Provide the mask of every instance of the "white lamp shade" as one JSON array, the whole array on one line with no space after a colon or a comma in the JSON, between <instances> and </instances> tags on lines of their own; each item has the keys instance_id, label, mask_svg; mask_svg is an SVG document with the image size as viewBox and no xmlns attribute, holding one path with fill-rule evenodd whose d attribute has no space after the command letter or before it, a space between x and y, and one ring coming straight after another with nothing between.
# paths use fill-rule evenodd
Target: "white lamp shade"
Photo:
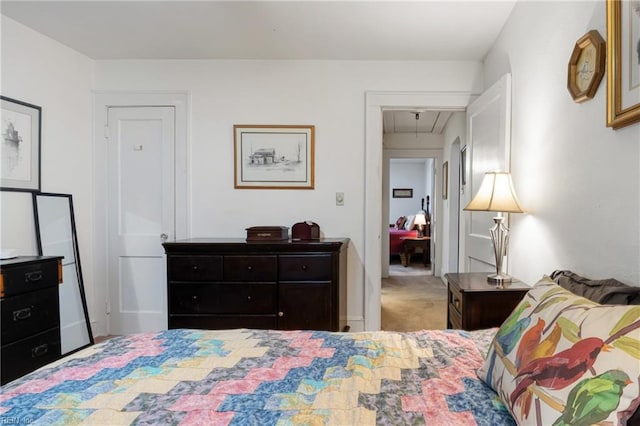
<instances>
[{"instance_id":1,"label":"white lamp shade","mask_svg":"<svg viewBox=\"0 0 640 426\"><path fill-rule=\"evenodd\" d=\"M417 214L415 217L414 224L417 225L426 225L426 218L424 214Z\"/></svg>"},{"instance_id":2,"label":"white lamp shade","mask_svg":"<svg viewBox=\"0 0 640 426\"><path fill-rule=\"evenodd\" d=\"M485 175L478 191L476 195L463 210L480 211L504 212L513 213L523 213L524 211L520 206L516 195L513 186L510 173L506 172L487 172Z\"/></svg>"}]
</instances>

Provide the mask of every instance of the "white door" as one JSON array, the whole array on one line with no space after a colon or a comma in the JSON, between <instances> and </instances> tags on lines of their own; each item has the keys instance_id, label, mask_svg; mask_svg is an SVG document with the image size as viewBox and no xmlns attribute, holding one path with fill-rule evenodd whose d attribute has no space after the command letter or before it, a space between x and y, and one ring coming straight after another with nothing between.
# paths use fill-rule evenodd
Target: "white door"
<instances>
[{"instance_id":1,"label":"white door","mask_svg":"<svg viewBox=\"0 0 640 426\"><path fill-rule=\"evenodd\" d=\"M507 74L485 92L467 108L467 179L465 191L461 205L462 209L472 198L477 193L485 172L492 171L509 171L510 165L511 101L511 76ZM489 230L494 224L492 219L495 214L490 212L464 212L465 220L465 228L464 261L463 270L469 272L479 272L494 271L495 262Z\"/></svg>"},{"instance_id":2,"label":"white door","mask_svg":"<svg viewBox=\"0 0 640 426\"><path fill-rule=\"evenodd\" d=\"M118 335L162 330L167 328L166 288L166 267L162 243L164 239L173 237L175 228L175 166L174 157L175 135L175 107L109 107L108 112L108 233L109 317L110 333Z\"/></svg>"}]
</instances>

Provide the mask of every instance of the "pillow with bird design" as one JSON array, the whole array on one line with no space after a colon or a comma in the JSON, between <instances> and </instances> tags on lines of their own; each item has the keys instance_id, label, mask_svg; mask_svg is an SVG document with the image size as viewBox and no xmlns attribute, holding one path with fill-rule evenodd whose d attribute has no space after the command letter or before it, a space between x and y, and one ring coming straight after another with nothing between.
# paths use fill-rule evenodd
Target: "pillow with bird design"
<instances>
[{"instance_id":1,"label":"pillow with bird design","mask_svg":"<svg viewBox=\"0 0 640 426\"><path fill-rule=\"evenodd\" d=\"M519 425L585 425L600 424L625 425L640 404L639 390L640 362L640 306L602 305L576 295L554 283L549 277L544 277L526 295L499 329L491 345L482 368L478 372L479 377L497 392Z\"/></svg>"}]
</instances>

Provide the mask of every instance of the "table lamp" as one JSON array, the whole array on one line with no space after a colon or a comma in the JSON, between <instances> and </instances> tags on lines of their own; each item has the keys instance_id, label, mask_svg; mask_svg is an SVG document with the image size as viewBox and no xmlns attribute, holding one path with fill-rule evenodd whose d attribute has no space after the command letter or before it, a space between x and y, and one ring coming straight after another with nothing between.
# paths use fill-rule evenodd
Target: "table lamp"
<instances>
[{"instance_id":1,"label":"table lamp","mask_svg":"<svg viewBox=\"0 0 640 426\"><path fill-rule=\"evenodd\" d=\"M503 283L510 283L513 279L509 276L502 273L502 261L507 252L509 235L509 231L503 222L503 213L523 213L524 211L520 206L515 193L512 182L510 173L506 172L487 172L484 176L479 189L475 196L464 209L467 211L484 211L497 212L497 215L493 218L495 225L490 229L490 233L493 245L495 260L496 273L488 276L486 280L501 287Z\"/></svg>"},{"instance_id":2,"label":"table lamp","mask_svg":"<svg viewBox=\"0 0 640 426\"><path fill-rule=\"evenodd\" d=\"M418 237L423 238L424 236L423 226L427 224L425 214L421 213L418 213L415 217L414 224L419 226L418 227Z\"/></svg>"}]
</instances>

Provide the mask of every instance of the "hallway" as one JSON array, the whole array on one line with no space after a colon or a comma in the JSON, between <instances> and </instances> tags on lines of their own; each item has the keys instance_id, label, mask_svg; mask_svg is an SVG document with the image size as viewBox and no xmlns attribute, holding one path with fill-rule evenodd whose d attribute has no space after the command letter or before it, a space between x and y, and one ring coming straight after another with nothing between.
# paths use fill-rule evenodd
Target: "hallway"
<instances>
[{"instance_id":1,"label":"hallway","mask_svg":"<svg viewBox=\"0 0 640 426\"><path fill-rule=\"evenodd\" d=\"M416 262L407 267L402 266L399 261L392 261L390 268L390 277L382 279L381 300L381 329L389 331L412 331L424 329L446 329L447 291L446 287L439 278L434 277L429 269Z\"/></svg>"}]
</instances>

